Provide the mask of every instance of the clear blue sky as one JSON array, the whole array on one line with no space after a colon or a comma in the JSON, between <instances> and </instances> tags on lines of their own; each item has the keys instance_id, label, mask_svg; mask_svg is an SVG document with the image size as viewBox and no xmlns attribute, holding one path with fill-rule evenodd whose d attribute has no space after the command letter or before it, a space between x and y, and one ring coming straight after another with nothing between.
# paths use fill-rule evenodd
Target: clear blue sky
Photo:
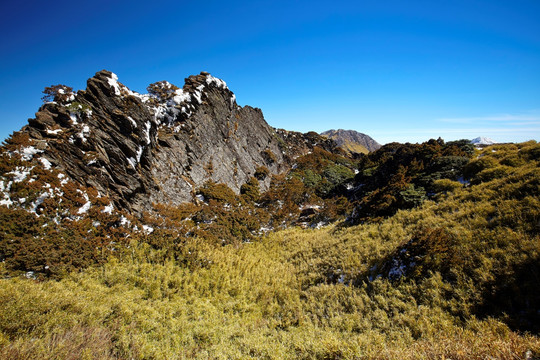
<instances>
[{"instance_id":1,"label":"clear blue sky","mask_svg":"<svg viewBox=\"0 0 540 360\"><path fill-rule=\"evenodd\" d=\"M318 132L333 128L353 129L369 134L380 142L418 142L441 136L446 140L487 136L499 141L540 140L540 0L478 1L473 0L325 1L96 1L2 1L0 8L1 47L0 66L0 138L4 139L13 131L20 129L39 108L43 87L60 83L84 90L87 78L103 68L115 72L121 82L135 91L144 92L147 84L165 79L179 86L187 76L205 70L226 81L240 104L261 108L270 125L290 130Z\"/></svg>"}]
</instances>

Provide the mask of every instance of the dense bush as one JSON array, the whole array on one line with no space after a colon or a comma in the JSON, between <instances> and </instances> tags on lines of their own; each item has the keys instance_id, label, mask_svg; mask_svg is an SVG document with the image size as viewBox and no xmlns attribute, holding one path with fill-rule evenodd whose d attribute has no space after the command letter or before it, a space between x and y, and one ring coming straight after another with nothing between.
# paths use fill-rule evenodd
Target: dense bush
<instances>
[{"instance_id":1,"label":"dense bush","mask_svg":"<svg viewBox=\"0 0 540 360\"><path fill-rule=\"evenodd\" d=\"M64 103L71 99L73 95L73 88L65 85L57 84L59 85L51 85L50 87L46 87L43 91L44 96L42 98L42 102L49 102L56 101L54 102Z\"/></svg>"},{"instance_id":2,"label":"dense bush","mask_svg":"<svg viewBox=\"0 0 540 360\"><path fill-rule=\"evenodd\" d=\"M394 214L400 209L408 209L419 205L428 198L436 198L439 193L448 190L441 187L439 180L444 179L453 181L462 180L464 176L469 177L481 170L475 162L469 163L470 159L474 150L468 141L457 141L445 143L441 138L421 144L402 144L394 143L388 144L376 151L360 158L359 165L359 170L354 182L355 190L353 197L356 201L356 207L352 221L356 222L377 220ZM492 160L480 160L483 162Z\"/></svg>"},{"instance_id":3,"label":"dense bush","mask_svg":"<svg viewBox=\"0 0 540 360\"><path fill-rule=\"evenodd\" d=\"M240 192L246 200L250 202L254 202L258 201L260 196L259 183L257 179L258 178L252 177L248 180L248 182L242 185L240 191Z\"/></svg>"},{"instance_id":4,"label":"dense bush","mask_svg":"<svg viewBox=\"0 0 540 360\"><path fill-rule=\"evenodd\" d=\"M261 181L265 179L270 173L269 169L265 166L258 166L256 170L254 176L256 179Z\"/></svg>"},{"instance_id":5,"label":"dense bush","mask_svg":"<svg viewBox=\"0 0 540 360\"><path fill-rule=\"evenodd\" d=\"M149 85L147 88L148 94L158 98L162 101L166 101L170 99L175 96L175 92L179 89L178 87L165 81L159 81Z\"/></svg>"},{"instance_id":6,"label":"dense bush","mask_svg":"<svg viewBox=\"0 0 540 360\"><path fill-rule=\"evenodd\" d=\"M235 203L236 196L234 192L230 188L224 184L220 183L215 183L209 180L203 187L198 190L199 194L203 196L205 199L232 204Z\"/></svg>"}]
</instances>

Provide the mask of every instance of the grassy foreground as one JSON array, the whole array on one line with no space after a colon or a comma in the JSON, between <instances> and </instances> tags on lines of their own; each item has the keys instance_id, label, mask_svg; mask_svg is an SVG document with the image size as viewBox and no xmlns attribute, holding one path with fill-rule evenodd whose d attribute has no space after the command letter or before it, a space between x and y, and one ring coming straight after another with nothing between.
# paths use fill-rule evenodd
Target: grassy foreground
<instances>
[{"instance_id":1,"label":"grassy foreground","mask_svg":"<svg viewBox=\"0 0 540 360\"><path fill-rule=\"evenodd\" d=\"M349 227L330 226L317 230L290 229L271 234L259 241L221 246L192 238L176 253L148 245L148 239L138 238L104 264L73 273L57 281L37 281L20 278L0 279L0 359L444 359L526 359L540 356L538 308L539 299L540 219L538 145L532 144L530 148L491 148L471 166L473 185L463 188L450 184L453 190L413 210L402 210L382 221Z\"/></svg>"}]
</instances>

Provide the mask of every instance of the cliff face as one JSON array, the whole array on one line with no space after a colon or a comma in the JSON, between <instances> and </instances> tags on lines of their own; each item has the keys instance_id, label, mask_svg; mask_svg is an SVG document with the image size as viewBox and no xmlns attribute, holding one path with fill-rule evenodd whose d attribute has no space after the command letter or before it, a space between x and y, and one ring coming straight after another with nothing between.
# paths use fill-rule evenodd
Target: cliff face
<instances>
[{"instance_id":1,"label":"cliff face","mask_svg":"<svg viewBox=\"0 0 540 360\"><path fill-rule=\"evenodd\" d=\"M164 81L150 85L150 94L139 94L130 90L118 81L115 74L104 70L88 80L86 90L75 93L62 89L56 94L55 101L44 104L21 132L28 135L33 148L40 152L40 159L85 186L89 186L112 199L117 206L138 213L150 208L152 203L177 204L192 200L195 189L209 180L227 185L237 193L259 166L266 166L273 175L290 169L295 157L307 153L316 145L332 149L333 142L311 133L305 135L282 130L276 131L267 124L260 109L237 105L234 94L227 88L225 82L205 72L187 78L182 89ZM268 187L270 181L268 177L261 185L262 190Z\"/></svg>"}]
</instances>

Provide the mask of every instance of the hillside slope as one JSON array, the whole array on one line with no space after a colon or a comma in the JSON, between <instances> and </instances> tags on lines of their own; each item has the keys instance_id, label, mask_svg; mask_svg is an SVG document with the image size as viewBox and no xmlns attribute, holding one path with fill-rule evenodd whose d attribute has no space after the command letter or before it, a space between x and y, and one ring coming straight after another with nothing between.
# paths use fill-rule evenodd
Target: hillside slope
<instances>
[{"instance_id":1,"label":"hillside slope","mask_svg":"<svg viewBox=\"0 0 540 360\"><path fill-rule=\"evenodd\" d=\"M398 359L531 359L540 356L538 329L540 229L540 145L532 142L516 145L497 145L478 151L466 168L469 184L442 182L447 186L437 197L413 209L402 210L379 221L348 227L334 225L315 230L290 229L274 233L258 241L215 246L199 238L192 238L181 244L167 240L168 233L162 229L132 237L130 247L121 249L105 264L72 274L59 281L38 282L20 278L0 279L0 357L7 359L33 358L168 359L173 358L324 359L333 358Z\"/></svg>"}]
</instances>

